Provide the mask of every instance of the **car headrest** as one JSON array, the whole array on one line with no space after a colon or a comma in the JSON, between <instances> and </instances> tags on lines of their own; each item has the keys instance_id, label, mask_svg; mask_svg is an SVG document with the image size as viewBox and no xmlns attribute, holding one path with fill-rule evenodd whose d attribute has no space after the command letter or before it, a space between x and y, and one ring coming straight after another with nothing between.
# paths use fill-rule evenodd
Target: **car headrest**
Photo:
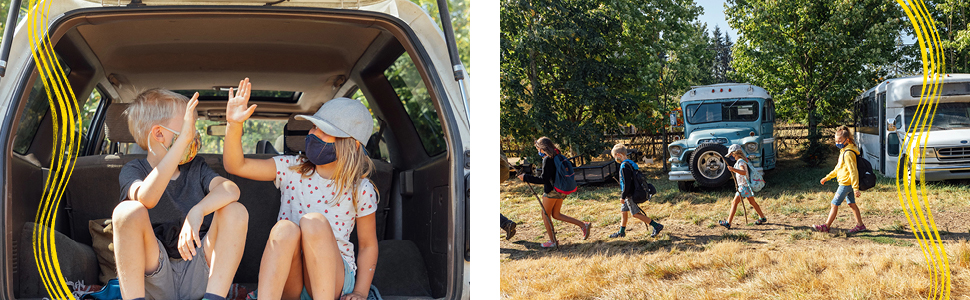
<instances>
[{"instance_id":1,"label":"car headrest","mask_svg":"<svg viewBox=\"0 0 970 300\"><path fill-rule=\"evenodd\" d=\"M284 135L284 154L292 155L305 150L305 139L310 130L314 126L312 122L305 120L299 120L295 119L293 114L289 119L284 128L283 137Z\"/></svg>"},{"instance_id":2,"label":"car headrest","mask_svg":"<svg viewBox=\"0 0 970 300\"><path fill-rule=\"evenodd\" d=\"M131 143L136 142L129 130L127 122L127 117L122 114L128 107L128 103L111 103L107 109L105 122L106 138L112 142Z\"/></svg>"}]
</instances>

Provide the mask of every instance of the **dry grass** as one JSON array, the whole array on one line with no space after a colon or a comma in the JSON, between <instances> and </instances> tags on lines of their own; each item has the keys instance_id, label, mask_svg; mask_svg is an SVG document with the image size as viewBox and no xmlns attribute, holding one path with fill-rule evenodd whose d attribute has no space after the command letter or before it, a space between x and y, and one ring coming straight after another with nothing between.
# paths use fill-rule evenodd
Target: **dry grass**
<instances>
[{"instance_id":1,"label":"dry grass","mask_svg":"<svg viewBox=\"0 0 970 300\"><path fill-rule=\"evenodd\" d=\"M745 224L740 207L731 231L715 225L717 220L726 219L733 191L729 188L703 190L691 193L681 193L659 170L659 165L643 166L651 183L658 187L659 194L643 207L648 215L667 226L660 238L649 238L649 230L638 220L630 218L626 238L608 239L608 235L619 228L620 219L617 184L594 187L585 186L564 201L562 213L593 223L593 234L583 242L580 230L571 224L554 221L562 247L558 250L542 250L537 244L546 241L538 203L526 185L515 180L502 186L502 213L519 223L519 233L510 241L501 240L501 297L508 299L924 299L932 292L931 273L900 205L892 179L881 178L876 188L864 193L858 202L870 232L852 235L844 232L855 225L850 210L844 205L830 234L810 231L808 226L822 222L827 214L835 185L820 186L817 181L831 170L834 160L825 168L805 168L799 161L788 158L766 176L770 187L757 195L757 200L769 219L769 225ZM970 242L970 221L965 217L970 210L970 186L964 181L927 184L927 193L936 223L945 242L951 274L951 299L970 299ZM747 210L749 223L757 217L750 205Z\"/></svg>"}]
</instances>

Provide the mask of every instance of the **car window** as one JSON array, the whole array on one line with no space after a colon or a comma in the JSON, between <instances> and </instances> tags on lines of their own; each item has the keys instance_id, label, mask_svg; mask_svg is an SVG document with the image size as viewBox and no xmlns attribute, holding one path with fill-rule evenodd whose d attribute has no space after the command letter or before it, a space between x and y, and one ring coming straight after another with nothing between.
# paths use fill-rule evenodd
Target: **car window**
<instances>
[{"instance_id":1,"label":"car window","mask_svg":"<svg viewBox=\"0 0 970 300\"><path fill-rule=\"evenodd\" d=\"M263 140L269 141L277 151L282 152L283 150L280 146L282 143L283 128L287 120L258 120L250 119L245 122L243 126L242 146L244 154L252 154L256 153L256 145L258 141ZM212 154L223 154L224 136L208 135L208 126L224 124L222 122L206 120L198 120L196 123L196 128L200 136L202 146L199 153Z\"/></svg>"},{"instance_id":2,"label":"car window","mask_svg":"<svg viewBox=\"0 0 970 300\"><path fill-rule=\"evenodd\" d=\"M434 155L444 152L446 146L440 121L435 107L432 102L427 89L416 67L408 54L404 52L395 62L392 66L385 71L385 76L389 81L400 99L416 130L428 155Z\"/></svg>"},{"instance_id":3,"label":"car window","mask_svg":"<svg viewBox=\"0 0 970 300\"><path fill-rule=\"evenodd\" d=\"M84 153L87 145L87 141L93 138L98 138L95 136L89 136L89 132L91 127L91 123L102 101L102 96L99 90L94 89L84 104L81 108L81 117L78 125L80 126L82 139L80 153ZM99 134L96 131L95 134Z\"/></svg>"},{"instance_id":4,"label":"car window","mask_svg":"<svg viewBox=\"0 0 970 300\"><path fill-rule=\"evenodd\" d=\"M38 75L28 96L27 103L25 107L24 112L21 116L14 143L14 151L19 154L23 155L27 153L40 126L44 117L48 114L49 106L47 93L43 79ZM71 70L67 65L63 63L64 60L57 54L60 66L65 76L70 74Z\"/></svg>"}]
</instances>

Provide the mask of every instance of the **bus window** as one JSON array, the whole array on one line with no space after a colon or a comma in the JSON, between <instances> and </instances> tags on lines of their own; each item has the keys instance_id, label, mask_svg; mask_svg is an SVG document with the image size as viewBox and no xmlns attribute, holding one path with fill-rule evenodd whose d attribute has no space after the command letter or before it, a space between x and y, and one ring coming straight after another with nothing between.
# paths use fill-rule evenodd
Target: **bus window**
<instances>
[{"instance_id":1,"label":"bus window","mask_svg":"<svg viewBox=\"0 0 970 300\"><path fill-rule=\"evenodd\" d=\"M897 133L894 132L889 134L887 138L888 140L886 144L887 150L887 155L894 157L898 157L900 150L900 144Z\"/></svg>"},{"instance_id":2,"label":"bus window","mask_svg":"<svg viewBox=\"0 0 970 300\"><path fill-rule=\"evenodd\" d=\"M929 124L932 120L932 125L929 130L944 130L966 128L970 128L970 103L939 103L931 119L925 120L925 124ZM906 118L906 124L912 124L915 115L917 111L917 106L909 106L904 109L904 113ZM923 122L921 119L921 123L915 126L922 126Z\"/></svg>"}]
</instances>

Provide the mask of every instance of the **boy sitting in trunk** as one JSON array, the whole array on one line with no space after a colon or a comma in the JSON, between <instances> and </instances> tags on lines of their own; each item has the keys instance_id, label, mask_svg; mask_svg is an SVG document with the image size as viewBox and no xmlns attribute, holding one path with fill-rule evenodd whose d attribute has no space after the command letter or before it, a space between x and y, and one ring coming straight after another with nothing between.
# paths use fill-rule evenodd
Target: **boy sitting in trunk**
<instances>
[{"instance_id":1,"label":"boy sitting in trunk","mask_svg":"<svg viewBox=\"0 0 970 300\"><path fill-rule=\"evenodd\" d=\"M114 210L112 218L114 229L113 243L122 295L124 299L225 299L243 253L248 223L248 211L237 201L240 192L236 184L220 176L206 165L203 159L195 156L199 149L200 141L195 128L196 110L198 93L190 100L179 94L164 89L153 89L142 93L132 102L126 111L129 130L139 146L149 152L146 158L131 161L122 168L119 177L121 189L121 202Z\"/></svg>"}]
</instances>

